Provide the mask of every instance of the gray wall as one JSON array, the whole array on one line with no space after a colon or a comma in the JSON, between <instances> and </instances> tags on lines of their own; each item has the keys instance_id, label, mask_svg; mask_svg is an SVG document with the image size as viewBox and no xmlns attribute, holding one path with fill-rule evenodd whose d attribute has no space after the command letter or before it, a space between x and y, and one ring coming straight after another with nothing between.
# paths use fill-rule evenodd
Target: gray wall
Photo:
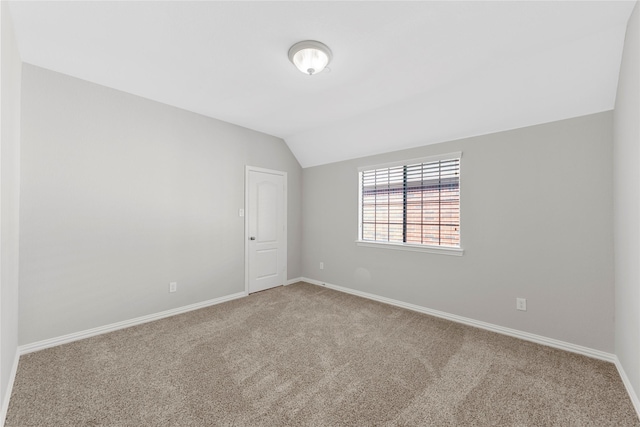
<instances>
[{"instance_id":1,"label":"gray wall","mask_svg":"<svg viewBox=\"0 0 640 427\"><path fill-rule=\"evenodd\" d=\"M615 252L615 304L616 308L615 343L615 351L637 395L640 391L640 131L639 127L640 115L640 72L639 63L640 41L640 8L637 4L628 23L614 114L614 230Z\"/></svg>"},{"instance_id":2,"label":"gray wall","mask_svg":"<svg viewBox=\"0 0 640 427\"><path fill-rule=\"evenodd\" d=\"M280 139L33 66L24 63L22 98L21 242L20 249L20 344L30 343L244 291L244 218L238 217L238 209L243 207L245 165L288 171L288 278L300 277L301 227L301 168L284 142ZM178 292L168 294L168 283L178 281Z\"/></svg>"},{"instance_id":3,"label":"gray wall","mask_svg":"<svg viewBox=\"0 0 640 427\"><path fill-rule=\"evenodd\" d=\"M303 169L303 275L309 278L454 314L609 352L614 350L613 327L614 316L612 215L612 112L607 112L537 126L310 168ZM357 230L358 167L449 152L462 151L461 176L461 236L465 253L462 257L355 246ZM528 312L515 311L515 297L527 298ZM325 270L318 270L322 260Z\"/></svg>"},{"instance_id":4,"label":"gray wall","mask_svg":"<svg viewBox=\"0 0 640 427\"><path fill-rule=\"evenodd\" d=\"M20 133L20 116L21 62L15 39L7 2L1 2L0 8L1 44L0 76L1 109L0 122L1 132L0 141L0 314L0 407L4 408L9 396L6 394L12 368L16 359L18 342L18 282L19 208ZM1 417L5 415L0 411Z\"/></svg>"}]
</instances>

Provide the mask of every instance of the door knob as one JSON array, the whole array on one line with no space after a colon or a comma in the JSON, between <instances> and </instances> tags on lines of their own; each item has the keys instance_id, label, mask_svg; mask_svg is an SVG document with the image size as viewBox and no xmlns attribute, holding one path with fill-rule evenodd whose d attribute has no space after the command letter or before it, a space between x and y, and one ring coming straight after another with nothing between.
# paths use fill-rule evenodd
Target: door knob
<instances>
[{"instance_id":1,"label":"door knob","mask_svg":"<svg viewBox=\"0 0 640 427\"><path fill-rule=\"evenodd\" d=\"M256 241L256 237L252 236L251 235L250 240L254 241L255 239Z\"/></svg>"}]
</instances>

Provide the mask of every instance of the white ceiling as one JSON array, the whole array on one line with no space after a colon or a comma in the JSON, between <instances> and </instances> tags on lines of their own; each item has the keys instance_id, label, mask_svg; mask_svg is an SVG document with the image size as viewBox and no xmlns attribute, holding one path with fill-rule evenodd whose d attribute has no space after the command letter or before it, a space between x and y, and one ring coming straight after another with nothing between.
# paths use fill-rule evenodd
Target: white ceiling
<instances>
[{"instance_id":1,"label":"white ceiling","mask_svg":"<svg viewBox=\"0 0 640 427\"><path fill-rule=\"evenodd\" d=\"M614 106L625 28L635 1L431 2L426 1L234 2L62 2L10 2L10 7L22 61L283 138L303 167L526 126L608 110ZM312 76L303 75L288 61L287 52L291 44L308 39L320 40L333 50L331 71Z\"/></svg>"}]
</instances>

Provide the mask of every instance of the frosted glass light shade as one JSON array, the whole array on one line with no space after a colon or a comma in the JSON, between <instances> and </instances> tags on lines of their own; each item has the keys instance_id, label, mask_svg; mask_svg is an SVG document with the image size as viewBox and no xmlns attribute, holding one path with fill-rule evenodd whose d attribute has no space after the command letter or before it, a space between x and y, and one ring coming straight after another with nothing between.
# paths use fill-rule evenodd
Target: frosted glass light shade
<instances>
[{"instance_id":1,"label":"frosted glass light shade","mask_svg":"<svg viewBox=\"0 0 640 427\"><path fill-rule=\"evenodd\" d=\"M290 49L288 55L291 62L302 72L309 75L317 74L323 70L328 64L332 58L332 54L329 48L322 43L315 41L303 41L293 45Z\"/></svg>"}]
</instances>

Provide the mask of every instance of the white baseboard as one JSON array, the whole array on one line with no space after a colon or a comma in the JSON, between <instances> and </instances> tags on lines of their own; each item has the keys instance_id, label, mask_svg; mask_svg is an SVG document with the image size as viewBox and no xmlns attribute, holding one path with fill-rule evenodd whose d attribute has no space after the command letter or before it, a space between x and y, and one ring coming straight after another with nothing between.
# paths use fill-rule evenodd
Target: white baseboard
<instances>
[{"instance_id":1,"label":"white baseboard","mask_svg":"<svg viewBox=\"0 0 640 427\"><path fill-rule=\"evenodd\" d=\"M299 278L289 279L285 284L285 286L293 284L305 280L301 277L297 277Z\"/></svg>"},{"instance_id":2,"label":"white baseboard","mask_svg":"<svg viewBox=\"0 0 640 427\"><path fill-rule=\"evenodd\" d=\"M638 416L640 419L640 400L633 387L621 363L617 356L614 356L615 360L614 362L628 394L630 398Z\"/></svg>"},{"instance_id":3,"label":"white baseboard","mask_svg":"<svg viewBox=\"0 0 640 427\"><path fill-rule=\"evenodd\" d=\"M66 335L19 346L18 350L21 355L68 343L86 338L130 327L172 316L179 314L237 299L247 295L244 291L233 294L165 311L120 322L115 323Z\"/></svg>"},{"instance_id":4,"label":"white baseboard","mask_svg":"<svg viewBox=\"0 0 640 427\"><path fill-rule=\"evenodd\" d=\"M20 355L18 347L15 353L11 371L7 388L5 391L4 398L0 408L0 427L4 427L5 422L8 411L9 404L12 392L13 386L15 381Z\"/></svg>"},{"instance_id":5,"label":"white baseboard","mask_svg":"<svg viewBox=\"0 0 640 427\"><path fill-rule=\"evenodd\" d=\"M522 339L528 341L564 350L613 363L615 363L616 356L613 354L566 342L526 332L468 318L396 300L376 295L339 286L316 280L303 277L301 280L312 284L321 286L384 303L445 319L459 323Z\"/></svg>"}]
</instances>

